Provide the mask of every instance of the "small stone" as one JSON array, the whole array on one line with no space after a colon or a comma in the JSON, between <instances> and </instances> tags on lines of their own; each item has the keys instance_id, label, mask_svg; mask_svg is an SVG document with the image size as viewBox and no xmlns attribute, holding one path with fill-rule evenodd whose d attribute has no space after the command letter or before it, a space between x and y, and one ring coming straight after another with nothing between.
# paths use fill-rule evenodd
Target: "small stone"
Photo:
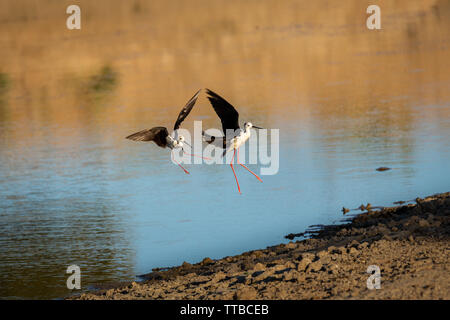
<instances>
[{"instance_id":1,"label":"small stone","mask_svg":"<svg viewBox=\"0 0 450 320\"><path fill-rule=\"evenodd\" d=\"M358 249L361 250L368 247L369 243L366 241L363 242L358 245Z\"/></svg>"},{"instance_id":2,"label":"small stone","mask_svg":"<svg viewBox=\"0 0 450 320\"><path fill-rule=\"evenodd\" d=\"M335 252L337 248L335 246L331 246L327 248L327 251L330 253L335 253Z\"/></svg>"},{"instance_id":3,"label":"small stone","mask_svg":"<svg viewBox=\"0 0 450 320\"><path fill-rule=\"evenodd\" d=\"M354 247L351 247L349 250L349 254L354 255L358 254L358 250Z\"/></svg>"},{"instance_id":4,"label":"small stone","mask_svg":"<svg viewBox=\"0 0 450 320\"><path fill-rule=\"evenodd\" d=\"M418 223L420 227L425 228L425 227L429 227L429 222L427 220L423 219L420 219Z\"/></svg>"},{"instance_id":5,"label":"small stone","mask_svg":"<svg viewBox=\"0 0 450 320\"><path fill-rule=\"evenodd\" d=\"M187 262L185 260L181 266L183 268L189 268L193 266L189 263Z\"/></svg>"},{"instance_id":6,"label":"small stone","mask_svg":"<svg viewBox=\"0 0 450 320\"><path fill-rule=\"evenodd\" d=\"M106 297L112 297L112 296L114 293L114 289L110 289L106 291Z\"/></svg>"},{"instance_id":7,"label":"small stone","mask_svg":"<svg viewBox=\"0 0 450 320\"><path fill-rule=\"evenodd\" d=\"M268 270L267 270L254 277L253 281L260 281L265 279L273 275L274 273L274 271L270 269Z\"/></svg>"},{"instance_id":8,"label":"small stone","mask_svg":"<svg viewBox=\"0 0 450 320\"><path fill-rule=\"evenodd\" d=\"M208 265L213 263L213 260L208 257L207 257L203 259L201 263L201 265Z\"/></svg>"},{"instance_id":9,"label":"small stone","mask_svg":"<svg viewBox=\"0 0 450 320\"><path fill-rule=\"evenodd\" d=\"M410 242L414 242L414 238L411 234L408 238L408 239Z\"/></svg>"},{"instance_id":10,"label":"small stone","mask_svg":"<svg viewBox=\"0 0 450 320\"><path fill-rule=\"evenodd\" d=\"M287 267L283 264L279 264L274 266L271 268L275 271L279 271L287 269Z\"/></svg>"},{"instance_id":11,"label":"small stone","mask_svg":"<svg viewBox=\"0 0 450 320\"><path fill-rule=\"evenodd\" d=\"M253 269L253 271L262 271L266 269L266 266L261 263L256 263Z\"/></svg>"},{"instance_id":12,"label":"small stone","mask_svg":"<svg viewBox=\"0 0 450 320\"><path fill-rule=\"evenodd\" d=\"M253 251L251 255L252 256L257 258L263 256L263 252L259 250L255 251Z\"/></svg>"},{"instance_id":13,"label":"small stone","mask_svg":"<svg viewBox=\"0 0 450 320\"><path fill-rule=\"evenodd\" d=\"M241 288L236 291L234 298L238 300L252 300L256 299L257 295L257 291L252 287L247 286L242 288Z\"/></svg>"},{"instance_id":14,"label":"small stone","mask_svg":"<svg viewBox=\"0 0 450 320\"><path fill-rule=\"evenodd\" d=\"M359 244L359 242L355 240L352 240L348 245L347 243L347 248L357 247Z\"/></svg>"},{"instance_id":15,"label":"small stone","mask_svg":"<svg viewBox=\"0 0 450 320\"><path fill-rule=\"evenodd\" d=\"M338 265L334 264L330 266L330 270L332 274L337 274L339 272L339 268Z\"/></svg>"},{"instance_id":16,"label":"small stone","mask_svg":"<svg viewBox=\"0 0 450 320\"><path fill-rule=\"evenodd\" d=\"M292 242L288 242L290 243L286 244L285 248L289 249L293 249L296 248L296 244Z\"/></svg>"},{"instance_id":17,"label":"small stone","mask_svg":"<svg viewBox=\"0 0 450 320\"><path fill-rule=\"evenodd\" d=\"M437 221L439 220L433 222L433 227L437 227L437 228L441 226L441 221Z\"/></svg>"},{"instance_id":18,"label":"small stone","mask_svg":"<svg viewBox=\"0 0 450 320\"><path fill-rule=\"evenodd\" d=\"M315 254L311 253L302 253L301 256L302 261L304 259L308 259L312 261L315 259Z\"/></svg>"},{"instance_id":19,"label":"small stone","mask_svg":"<svg viewBox=\"0 0 450 320\"><path fill-rule=\"evenodd\" d=\"M305 271L309 264L312 263L311 259L307 258L305 258L301 260L297 265L297 271L301 271L299 272Z\"/></svg>"},{"instance_id":20,"label":"small stone","mask_svg":"<svg viewBox=\"0 0 450 320\"><path fill-rule=\"evenodd\" d=\"M319 259L324 257L328 255L328 252L326 251L321 251L317 253L317 256Z\"/></svg>"},{"instance_id":21,"label":"small stone","mask_svg":"<svg viewBox=\"0 0 450 320\"><path fill-rule=\"evenodd\" d=\"M313 262L309 264L307 268L307 272L314 271L312 272L317 272L321 270L323 266L322 262L318 261L314 262Z\"/></svg>"},{"instance_id":22,"label":"small stone","mask_svg":"<svg viewBox=\"0 0 450 320\"><path fill-rule=\"evenodd\" d=\"M291 261L289 261L285 264L286 268L294 269L296 268L296 264Z\"/></svg>"},{"instance_id":23,"label":"small stone","mask_svg":"<svg viewBox=\"0 0 450 320\"><path fill-rule=\"evenodd\" d=\"M213 276L211 280L212 283L216 283L220 281L221 280L226 278L226 274L223 272L220 271L213 275Z\"/></svg>"},{"instance_id":24,"label":"small stone","mask_svg":"<svg viewBox=\"0 0 450 320\"><path fill-rule=\"evenodd\" d=\"M283 276L283 280L288 281L290 281L298 279L299 274L297 274L299 273L293 270L291 270L289 271L284 273Z\"/></svg>"},{"instance_id":25,"label":"small stone","mask_svg":"<svg viewBox=\"0 0 450 320\"><path fill-rule=\"evenodd\" d=\"M346 248L344 247L339 247L336 249L336 253L341 254L346 254L347 252Z\"/></svg>"}]
</instances>

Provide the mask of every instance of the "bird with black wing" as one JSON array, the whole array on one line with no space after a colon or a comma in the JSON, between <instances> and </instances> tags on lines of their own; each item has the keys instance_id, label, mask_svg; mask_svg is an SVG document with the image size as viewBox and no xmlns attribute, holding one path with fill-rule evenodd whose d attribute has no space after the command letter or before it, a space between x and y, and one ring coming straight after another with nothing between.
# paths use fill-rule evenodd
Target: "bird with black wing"
<instances>
[{"instance_id":1,"label":"bird with black wing","mask_svg":"<svg viewBox=\"0 0 450 320\"><path fill-rule=\"evenodd\" d=\"M137 141L143 141L147 142L152 141L156 143L159 147L171 149L172 159L179 167L183 169L186 174L190 173L178 162L174 159L173 155L172 150L179 148L181 148L185 154L192 155L185 152L183 148L184 144L185 144L191 147L185 140L184 136L180 135L175 138L170 135L166 127L157 126L150 129L146 129L127 136L126 139ZM187 103L180 112L174 125L174 133L179 128L181 124L187 117L192 110L196 102L201 89L196 92L196 93Z\"/></svg>"}]
</instances>

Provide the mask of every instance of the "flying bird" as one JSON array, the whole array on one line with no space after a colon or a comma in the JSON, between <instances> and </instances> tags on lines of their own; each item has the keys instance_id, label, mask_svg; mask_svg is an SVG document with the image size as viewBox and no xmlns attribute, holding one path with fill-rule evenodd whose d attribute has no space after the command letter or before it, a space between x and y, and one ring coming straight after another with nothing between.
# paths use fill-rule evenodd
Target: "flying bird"
<instances>
[{"instance_id":1,"label":"flying bird","mask_svg":"<svg viewBox=\"0 0 450 320\"><path fill-rule=\"evenodd\" d=\"M195 156L191 154L186 153L183 148L184 144L185 144L191 147L185 140L185 139L181 134L176 138L172 137L169 133L166 127L162 127L158 126L150 129L146 129L130 135L125 138L135 141L151 141L155 142L158 146L164 148L168 147L171 151L172 160L177 163L179 167L183 169L186 174L190 173L178 162L174 159L172 151L177 148L181 148L185 154ZM176 131L192 110L195 104L201 89L187 102L179 114L177 119L174 125L174 131Z\"/></svg>"},{"instance_id":2,"label":"flying bird","mask_svg":"<svg viewBox=\"0 0 450 320\"><path fill-rule=\"evenodd\" d=\"M234 158L237 154L237 163L254 175L260 182L262 182L261 178L244 165L239 162L239 147L245 143L250 138L251 132L250 128L263 129L254 125L250 122L244 123L244 129L241 129L239 125L239 114L233 106L228 102L216 93L208 89L205 89L208 95L208 99L216 113L221 120L223 133L224 133L222 146L224 150L223 153L223 157L229 151L233 150L233 157L230 163L230 166L234 175L239 193L241 192L238 180L233 166ZM202 132L204 138L206 142L210 143L214 142L217 138ZM227 137L226 135L227 131L231 130L234 132L232 137L227 141Z\"/></svg>"}]
</instances>

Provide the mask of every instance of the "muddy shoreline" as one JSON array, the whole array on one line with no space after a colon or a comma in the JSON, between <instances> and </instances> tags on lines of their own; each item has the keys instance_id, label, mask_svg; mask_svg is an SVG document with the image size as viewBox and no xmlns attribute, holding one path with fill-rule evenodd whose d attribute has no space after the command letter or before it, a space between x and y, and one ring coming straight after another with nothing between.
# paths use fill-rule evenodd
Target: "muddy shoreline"
<instances>
[{"instance_id":1,"label":"muddy shoreline","mask_svg":"<svg viewBox=\"0 0 450 320\"><path fill-rule=\"evenodd\" d=\"M145 281L118 284L99 290L82 294L68 299L450 299L449 257L450 249L450 192L427 197L423 199L417 198L414 203L375 210L367 206L364 213L348 218L348 222L337 225L324 226L311 232L309 239L269 247L265 249L246 252L240 255L214 260L207 258L196 264L185 263L178 267L159 269L142 276ZM366 270L371 265L377 266L381 274L380 289L368 290L367 279L371 276ZM305 234L287 234L289 240Z\"/></svg>"}]
</instances>

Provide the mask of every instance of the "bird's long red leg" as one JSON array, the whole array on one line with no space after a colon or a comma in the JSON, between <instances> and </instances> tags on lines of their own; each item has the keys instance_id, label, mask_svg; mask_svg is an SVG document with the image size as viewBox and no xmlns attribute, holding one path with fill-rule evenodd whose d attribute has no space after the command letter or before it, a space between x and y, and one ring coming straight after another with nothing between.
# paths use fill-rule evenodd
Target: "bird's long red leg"
<instances>
[{"instance_id":1,"label":"bird's long red leg","mask_svg":"<svg viewBox=\"0 0 450 320\"><path fill-rule=\"evenodd\" d=\"M259 176L257 175L244 165L239 162L239 149L237 149L237 163L246 169L251 173L261 182L263 182Z\"/></svg>"},{"instance_id":2,"label":"bird's long red leg","mask_svg":"<svg viewBox=\"0 0 450 320\"><path fill-rule=\"evenodd\" d=\"M236 152L236 149L234 149L233 157L230 163L231 168L233 172L234 176L236 180L237 185L239 193L241 193L240 187L239 184L235 171L233 167L233 163Z\"/></svg>"},{"instance_id":3,"label":"bird's long red leg","mask_svg":"<svg viewBox=\"0 0 450 320\"><path fill-rule=\"evenodd\" d=\"M171 156L173 161L182 169L183 169L186 174L190 174L189 171L188 171L175 160L173 156L173 152L171 152Z\"/></svg>"}]
</instances>

